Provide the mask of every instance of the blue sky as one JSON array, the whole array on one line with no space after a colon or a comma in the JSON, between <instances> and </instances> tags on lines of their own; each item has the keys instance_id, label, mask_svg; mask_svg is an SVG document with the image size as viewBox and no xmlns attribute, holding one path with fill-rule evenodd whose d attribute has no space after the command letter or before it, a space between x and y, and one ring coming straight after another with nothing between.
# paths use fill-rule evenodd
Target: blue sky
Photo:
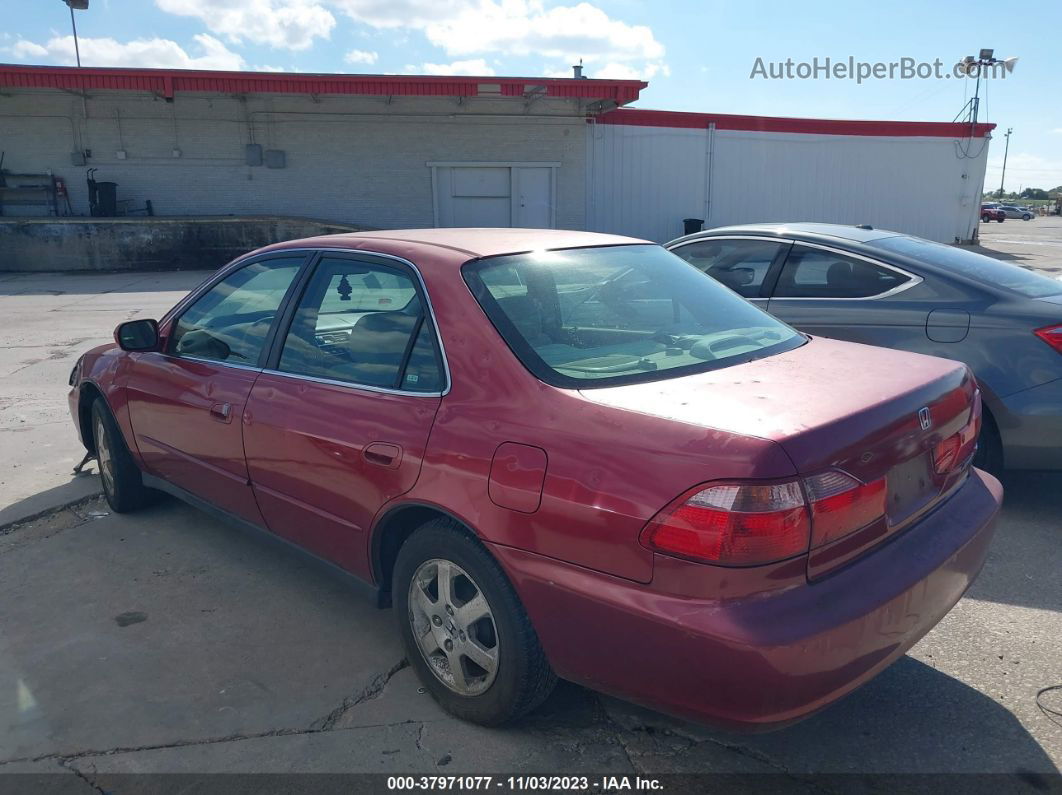
<instances>
[{"instance_id":1,"label":"blue sky","mask_svg":"<svg viewBox=\"0 0 1062 795\"><path fill-rule=\"evenodd\" d=\"M986 187L998 187L1003 151L1002 130L1013 127L1005 188L1062 185L1062 115L1059 34L1062 29L1062 5L1054 0L1011 7L994 0L969 0L916 4L854 2L802 3L768 1L638 2L634 0L181 0L90 0L89 11L76 12L83 64L90 65L381 73L536 75L569 76L571 63L582 57L591 77L642 77L651 83L636 105L663 109L810 117L951 121L972 91L972 82L956 78L843 80L750 78L756 60L810 62L813 58L887 63L906 58L929 63L939 58L946 72L961 57L991 46L998 56L1020 56L1015 72L982 88L981 118L1001 126L991 150ZM73 64L69 12L61 0L0 0L0 60L17 63Z\"/></svg>"}]
</instances>

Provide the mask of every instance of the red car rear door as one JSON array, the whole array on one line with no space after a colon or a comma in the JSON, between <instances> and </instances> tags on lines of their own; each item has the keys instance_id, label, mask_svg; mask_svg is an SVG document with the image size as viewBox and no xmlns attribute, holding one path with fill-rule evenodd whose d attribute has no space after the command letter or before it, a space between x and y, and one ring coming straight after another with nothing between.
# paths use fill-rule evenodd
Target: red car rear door
<instances>
[{"instance_id":1,"label":"red car rear door","mask_svg":"<svg viewBox=\"0 0 1062 795\"><path fill-rule=\"evenodd\" d=\"M304 253L262 257L226 273L178 309L178 314L163 324L162 352L130 353L126 386L133 437L147 471L238 517L260 524L262 519L249 484L244 452L241 425L247 397L261 370L261 363L283 302L306 258Z\"/></svg>"},{"instance_id":2,"label":"red car rear door","mask_svg":"<svg viewBox=\"0 0 1062 795\"><path fill-rule=\"evenodd\" d=\"M414 269L394 259L362 254L323 253L297 300L291 303L267 366L252 388L244 418L244 441L250 478L262 513L272 531L364 578L369 576L367 532L376 513L388 501L410 490L417 480L432 423L446 387L445 366L422 284Z\"/></svg>"}]
</instances>

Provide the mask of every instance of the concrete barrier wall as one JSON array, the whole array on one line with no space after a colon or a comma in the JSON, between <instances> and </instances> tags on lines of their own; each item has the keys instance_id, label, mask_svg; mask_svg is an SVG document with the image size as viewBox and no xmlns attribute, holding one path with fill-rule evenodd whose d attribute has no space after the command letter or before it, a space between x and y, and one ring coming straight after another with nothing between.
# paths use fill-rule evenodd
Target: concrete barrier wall
<instances>
[{"instance_id":1,"label":"concrete barrier wall","mask_svg":"<svg viewBox=\"0 0 1062 795\"><path fill-rule=\"evenodd\" d=\"M359 227L291 217L254 216L246 217L62 218L0 218L0 271L24 272L213 269L244 253L271 243L317 235L357 231Z\"/></svg>"}]
</instances>

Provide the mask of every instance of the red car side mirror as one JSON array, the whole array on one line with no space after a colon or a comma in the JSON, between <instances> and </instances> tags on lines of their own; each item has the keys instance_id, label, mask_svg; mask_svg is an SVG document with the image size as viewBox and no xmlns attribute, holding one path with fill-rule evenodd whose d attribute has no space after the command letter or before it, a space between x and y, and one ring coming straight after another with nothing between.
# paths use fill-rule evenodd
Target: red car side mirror
<instances>
[{"instance_id":1,"label":"red car side mirror","mask_svg":"<svg viewBox=\"0 0 1062 795\"><path fill-rule=\"evenodd\" d=\"M140 352L157 350L159 343L159 329L158 322L153 319L141 319L121 323L116 329L114 335L115 340L121 349L125 351Z\"/></svg>"}]
</instances>

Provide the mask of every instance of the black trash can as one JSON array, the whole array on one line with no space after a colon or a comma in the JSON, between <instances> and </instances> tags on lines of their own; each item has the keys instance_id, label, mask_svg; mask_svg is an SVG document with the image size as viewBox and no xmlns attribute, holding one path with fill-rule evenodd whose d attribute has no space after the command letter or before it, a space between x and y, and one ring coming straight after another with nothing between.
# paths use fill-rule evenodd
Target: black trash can
<instances>
[{"instance_id":1,"label":"black trash can","mask_svg":"<svg viewBox=\"0 0 1062 795\"><path fill-rule=\"evenodd\" d=\"M684 233L686 235L702 231L704 219L688 218L683 219L684 229Z\"/></svg>"},{"instance_id":2,"label":"black trash can","mask_svg":"<svg viewBox=\"0 0 1062 795\"><path fill-rule=\"evenodd\" d=\"M117 214L117 202L116 195L117 183L113 182L96 182L97 198L96 215L102 217L115 217Z\"/></svg>"}]
</instances>

